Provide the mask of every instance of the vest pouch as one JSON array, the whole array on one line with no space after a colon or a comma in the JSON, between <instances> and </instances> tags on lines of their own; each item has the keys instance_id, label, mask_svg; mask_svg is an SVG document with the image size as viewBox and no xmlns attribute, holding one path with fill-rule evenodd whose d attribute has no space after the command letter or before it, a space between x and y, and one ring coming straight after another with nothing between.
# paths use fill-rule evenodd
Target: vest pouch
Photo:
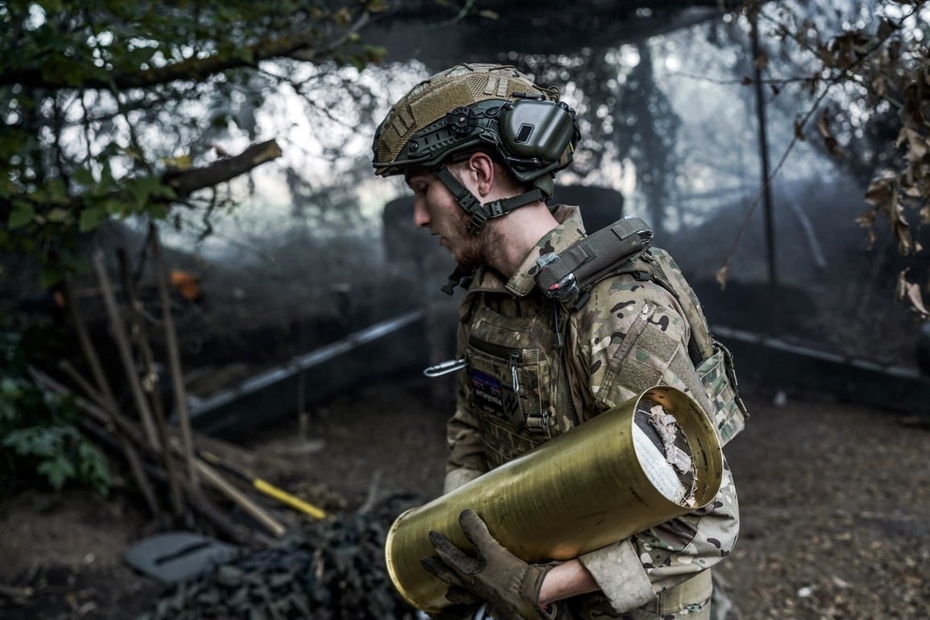
<instances>
[{"instance_id":1,"label":"vest pouch","mask_svg":"<svg viewBox=\"0 0 930 620\"><path fill-rule=\"evenodd\" d=\"M721 343L714 341L715 353L699 365L696 370L711 402L714 406L713 421L722 447L743 430L748 413L744 404L738 395L736 378L731 354Z\"/></svg>"},{"instance_id":2,"label":"vest pouch","mask_svg":"<svg viewBox=\"0 0 930 620\"><path fill-rule=\"evenodd\" d=\"M471 338L469 344L468 363L473 392L476 396L476 406L495 414L516 431L525 428L531 432L537 432L548 437L549 412L543 409L539 387L540 357L538 349L527 349L511 348L478 340ZM496 402L492 395L498 387L501 392L500 402Z\"/></svg>"},{"instance_id":3,"label":"vest pouch","mask_svg":"<svg viewBox=\"0 0 930 620\"><path fill-rule=\"evenodd\" d=\"M540 376L549 376L549 363L538 348L512 347L479 339L472 333L466 355L469 383L490 464L495 466L512 459L544 442L554 434L550 427L556 422L551 416L548 403L543 400L540 388Z\"/></svg>"}]
</instances>

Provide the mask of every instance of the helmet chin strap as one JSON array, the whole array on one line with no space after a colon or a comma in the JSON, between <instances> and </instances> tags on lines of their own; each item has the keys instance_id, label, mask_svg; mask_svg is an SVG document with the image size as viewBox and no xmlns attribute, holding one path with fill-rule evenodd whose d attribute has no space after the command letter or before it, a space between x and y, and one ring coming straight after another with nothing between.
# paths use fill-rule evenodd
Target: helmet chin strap
<instances>
[{"instance_id":1,"label":"helmet chin strap","mask_svg":"<svg viewBox=\"0 0 930 620\"><path fill-rule=\"evenodd\" d=\"M503 216L520 207L541 200L546 201L551 195L551 189L546 191L546 183L537 183L534 189L514 197L496 200L482 205L477 197L465 187L461 183L445 166L440 164L430 171L448 188L458 203L470 216L467 231L477 237L487 220ZM547 184L551 188L551 181Z\"/></svg>"}]
</instances>

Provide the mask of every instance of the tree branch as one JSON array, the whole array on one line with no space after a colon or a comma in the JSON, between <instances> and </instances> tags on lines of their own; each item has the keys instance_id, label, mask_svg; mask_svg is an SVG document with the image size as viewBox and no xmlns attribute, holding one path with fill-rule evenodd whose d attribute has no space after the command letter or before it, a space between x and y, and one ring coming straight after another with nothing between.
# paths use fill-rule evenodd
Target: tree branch
<instances>
[{"instance_id":1,"label":"tree branch","mask_svg":"<svg viewBox=\"0 0 930 620\"><path fill-rule=\"evenodd\" d=\"M43 75L43 67L0 68L0 86L20 85L26 87L57 89L120 89L142 88L179 81L200 81L210 76L232 69L255 66L258 62L275 58L292 57L305 61L315 62L328 57L332 51L344 44L370 21L368 14L364 13L336 40L323 47L316 48L323 40L321 36L310 31L274 38L264 39L252 45L241 48L233 55L216 54L203 58L190 58L161 67L130 73L104 74L89 77L76 85L71 75L55 76Z\"/></svg>"},{"instance_id":2,"label":"tree branch","mask_svg":"<svg viewBox=\"0 0 930 620\"><path fill-rule=\"evenodd\" d=\"M218 161L208 166L181 171L173 171L163 175L162 181L173 188L178 198L182 199L197 190L214 186L243 174L264 163L282 156L282 151L274 140L251 145L239 155Z\"/></svg>"},{"instance_id":3,"label":"tree branch","mask_svg":"<svg viewBox=\"0 0 930 620\"><path fill-rule=\"evenodd\" d=\"M174 197L151 196L152 203L172 203L183 202L189 195L198 190L214 186L230 180L282 155L282 152L274 139L265 142L254 144L238 155L215 162L208 166L180 171L173 170L161 176L162 183L173 189L175 193ZM108 198L129 201L134 199L124 190L117 190L110 194ZM12 206L12 201L8 199L0 199L0 217L5 217ZM19 196L15 199L37 208L41 207L43 203L26 196ZM78 211L82 208L83 196L78 195L71 198L71 208Z\"/></svg>"}]
</instances>

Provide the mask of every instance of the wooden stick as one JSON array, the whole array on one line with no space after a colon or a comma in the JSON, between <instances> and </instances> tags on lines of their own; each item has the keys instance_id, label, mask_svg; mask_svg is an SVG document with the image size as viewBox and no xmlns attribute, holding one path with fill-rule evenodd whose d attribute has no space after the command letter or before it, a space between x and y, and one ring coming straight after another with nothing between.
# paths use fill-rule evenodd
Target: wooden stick
<instances>
[{"instance_id":1,"label":"wooden stick","mask_svg":"<svg viewBox=\"0 0 930 620\"><path fill-rule=\"evenodd\" d=\"M149 390L160 445L165 446L169 445L167 429L164 414L163 403L158 383L158 377L154 367L154 358L148 341L147 334L141 315L141 305L136 297L129 269L128 257L124 248L119 248L118 253L121 275L130 313L130 320L137 338L137 342L147 377L153 382ZM177 518L183 517L183 498L175 477L174 466L169 450L162 450L162 459L167 475L172 507Z\"/></svg>"},{"instance_id":2,"label":"wooden stick","mask_svg":"<svg viewBox=\"0 0 930 620\"><path fill-rule=\"evenodd\" d=\"M116 410L116 401L101 365L98 356L90 338L82 315L78 307L74 302L75 296L69 280L65 278L63 282L63 290L66 305L69 309L83 354L90 368L98 389L107 408L112 410Z\"/></svg>"},{"instance_id":3,"label":"wooden stick","mask_svg":"<svg viewBox=\"0 0 930 620\"><path fill-rule=\"evenodd\" d=\"M203 461L196 459L196 467L203 478L228 498L241 507L264 527L276 538L282 537L286 532L286 528L266 511L242 493L224 478L219 472Z\"/></svg>"},{"instance_id":4,"label":"wooden stick","mask_svg":"<svg viewBox=\"0 0 930 620\"><path fill-rule=\"evenodd\" d=\"M253 549L258 547L259 538L255 533L234 523L220 511L201 493L195 491L186 480L180 479L188 492L187 496L192 506L218 529L224 533L234 542Z\"/></svg>"},{"instance_id":5,"label":"wooden stick","mask_svg":"<svg viewBox=\"0 0 930 620\"><path fill-rule=\"evenodd\" d=\"M169 362L174 390L175 406L182 437L184 457L188 467L188 475L192 485L197 488L199 468L195 466L196 460L194 454L192 435L182 374L179 349L171 311L167 280L157 227L151 222L149 235L152 252L153 265L157 281L160 300L162 305L163 321L167 345Z\"/></svg>"},{"instance_id":6,"label":"wooden stick","mask_svg":"<svg viewBox=\"0 0 930 620\"><path fill-rule=\"evenodd\" d=\"M85 321L75 301L75 295L69 279L64 277L62 290L84 357L90 368L97 386L97 391L74 370L74 376L91 399L96 391L99 395L98 401L109 414L107 424L114 425L113 419L120 416L116 402L94 346L88 332ZM134 478L147 505L154 516L158 519L161 514L150 483L142 467L140 459L135 449L123 434L119 434L119 442Z\"/></svg>"},{"instance_id":7,"label":"wooden stick","mask_svg":"<svg viewBox=\"0 0 930 620\"><path fill-rule=\"evenodd\" d=\"M96 252L93 258L94 267L110 321L112 335L116 343L137 410L143 423L143 427L150 446L156 451L160 449L157 433L150 408L144 395L140 381L136 372L132 354L113 291L107 274L102 252Z\"/></svg>"},{"instance_id":8,"label":"wooden stick","mask_svg":"<svg viewBox=\"0 0 930 620\"><path fill-rule=\"evenodd\" d=\"M177 483L185 488L190 503L202 514L233 539L239 542L252 542L233 524L227 519L196 489L191 488L185 480L176 472ZM106 424L111 417L104 409L97 405L81 397L74 394L66 387L36 369L29 369L36 381L63 395L71 396L74 400L75 404L86 412L100 424ZM152 448L147 445L142 433L134 423L121 416L116 416L112 418L123 431L128 436L154 459L159 455ZM156 477L164 481L166 474L160 473L149 466L145 467ZM99 433L106 433L101 429Z\"/></svg>"},{"instance_id":9,"label":"wooden stick","mask_svg":"<svg viewBox=\"0 0 930 620\"><path fill-rule=\"evenodd\" d=\"M190 488L180 472L175 470L175 484L187 490L187 498L191 506L218 530L224 533L232 541L247 547L254 548L258 547L258 536L247 529L232 522L211 503L206 497ZM114 440L104 429L88 418L83 421L85 426L104 441L112 444ZM149 464L144 464L146 469L153 477L163 482L168 482L166 473ZM158 456L149 449L145 448L153 461ZM141 433L137 432L136 436L141 440Z\"/></svg>"},{"instance_id":10,"label":"wooden stick","mask_svg":"<svg viewBox=\"0 0 930 620\"><path fill-rule=\"evenodd\" d=\"M210 466L198 459L195 463L199 473L215 488L226 497L241 507L271 533L274 537L279 538L286 533L286 528L269 513L237 489ZM73 394L70 390L38 370L34 370L36 379L55 391L73 397L75 404L90 414L100 422L105 423L109 417L105 410L81 397ZM123 427L127 435L131 437L145 450L155 457L159 453L146 445L141 433L131 421L120 416L114 419ZM183 483L188 493L188 497L192 504L199 509L209 506L209 502L198 490L193 488L188 480ZM182 453L182 449L173 442L167 444L177 453Z\"/></svg>"},{"instance_id":11,"label":"wooden stick","mask_svg":"<svg viewBox=\"0 0 930 620\"><path fill-rule=\"evenodd\" d=\"M90 400L106 408L106 402L104 396L97 391L77 370L67 359L61 359L58 364L59 369L66 373L78 386Z\"/></svg>"}]
</instances>

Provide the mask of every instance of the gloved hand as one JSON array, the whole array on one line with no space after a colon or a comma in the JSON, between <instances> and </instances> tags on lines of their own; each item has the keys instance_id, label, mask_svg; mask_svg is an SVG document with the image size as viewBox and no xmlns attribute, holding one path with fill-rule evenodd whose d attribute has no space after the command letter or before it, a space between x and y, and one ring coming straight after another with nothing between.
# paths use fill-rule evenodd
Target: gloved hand
<instances>
[{"instance_id":1,"label":"gloved hand","mask_svg":"<svg viewBox=\"0 0 930 620\"><path fill-rule=\"evenodd\" d=\"M446 596L448 600L461 606L473 605L483 600L492 607L491 614L496 620L551 620L555 616L554 611L545 610L539 603L540 590L546 574L555 564L542 565L530 564L519 559L492 537L485 523L471 510L464 510L459 517L459 522L466 537L475 547L478 557L472 557L461 550L439 532L431 531L429 536L439 558L421 558L424 568L451 586Z\"/></svg>"}]
</instances>

